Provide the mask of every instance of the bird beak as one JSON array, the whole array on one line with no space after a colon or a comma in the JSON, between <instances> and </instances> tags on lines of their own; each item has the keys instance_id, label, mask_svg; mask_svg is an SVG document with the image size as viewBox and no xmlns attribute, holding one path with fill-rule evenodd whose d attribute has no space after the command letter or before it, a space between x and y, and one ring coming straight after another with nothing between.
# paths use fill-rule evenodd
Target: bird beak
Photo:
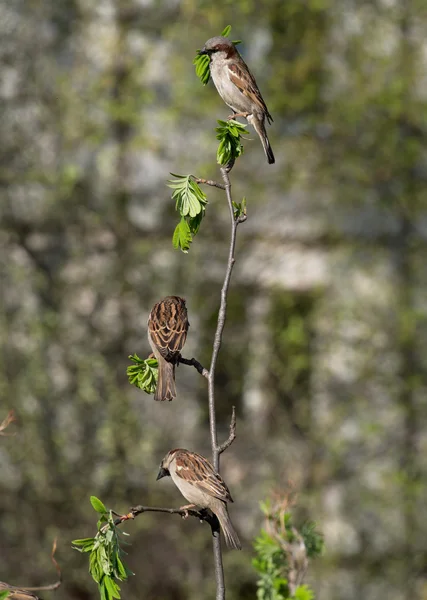
<instances>
[{"instance_id":1,"label":"bird beak","mask_svg":"<svg viewBox=\"0 0 427 600\"><path fill-rule=\"evenodd\" d=\"M198 51L198 55L207 55L208 53L205 48L202 48L202 49Z\"/></svg>"},{"instance_id":2,"label":"bird beak","mask_svg":"<svg viewBox=\"0 0 427 600\"><path fill-rule=\"evenodd\" d=\"M166 476L169 476L170 474L168 470L161 467L159 471L157 476L156 481Z\"/></svg>"}]
</instances>

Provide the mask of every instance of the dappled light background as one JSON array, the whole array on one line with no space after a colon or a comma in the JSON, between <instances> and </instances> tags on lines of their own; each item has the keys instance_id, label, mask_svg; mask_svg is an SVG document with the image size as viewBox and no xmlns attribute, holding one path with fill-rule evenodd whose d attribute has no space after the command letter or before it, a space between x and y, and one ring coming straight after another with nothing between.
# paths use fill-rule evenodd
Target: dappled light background
<instances>
[{"instance_id":1,"label":"dappled light background","mask_svg":"<svg viewBox=\"0 0 427 600\"><path fill-rule=\"evenodd\" d=\"M223 0L11 0L0 4L0 186L0 421L12 407L19 417L15 437L0 438L0 579L16 585L40 585L56 577L48 554L56 535L64 582L59 591L41 595L66 600L95 598L98 592L88 573L86 557L72 550L70 540L94 535L97 520L88 499L92 493L120 513L137 504L179 506L183 500L170 480L155 481L160 459L172 447L184 447L210 455L206 382L194 369L180 365L177 375L178 399L160 404L127 383L128 354L149 355L145 326L151 306L167 293L186 297L191 326L184 354L208 366L228 248L228 211L222 192L209 187L207 215L188 255L172 249L171 238L177 219L166 183L170 172L217 179L215 123L230 114L211 84L202 87L191 64L196 50L228 24L256 78L275 122L268 130L277 163L269 167L254 131L232 173L234 200L248 199L248 221L238 231L238 249L216 387L221 441L227 435L232 405L237 406L238 438L222 458L222 471L235 500L230 511L245 551L223 553L230 600L255 598L252 542L263 523L258 503L274 491L292 488L297 492L296 520L315 519L325 536L326 552L309 567L308 580L320 600L427 598L426 456L427 139L426 14L423 2L390 0ZM208 525L167 515L145 514L123 528L131 534L127 561L136 575L123 588L124 598L191 600L214 597L214 582L210 535Z\"/></svg>"}]
</instances>

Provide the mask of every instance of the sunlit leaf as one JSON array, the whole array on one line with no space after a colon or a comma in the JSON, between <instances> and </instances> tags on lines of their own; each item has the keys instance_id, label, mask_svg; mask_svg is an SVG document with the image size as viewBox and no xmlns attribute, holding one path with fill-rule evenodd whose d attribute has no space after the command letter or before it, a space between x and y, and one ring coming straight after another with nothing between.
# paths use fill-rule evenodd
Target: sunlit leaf
<instances>
[{"instance_id":1,"label":"sunlit leaf","mask_svg":"<svg viewBox=\"0 0 427 600\"><path fill-rule=\"evenodd\" d=\"M107 513L107 510L104 504L95 496L91 496L90 499L92 506L98 513L103 514Z\"/></svg>"}]
</instances>

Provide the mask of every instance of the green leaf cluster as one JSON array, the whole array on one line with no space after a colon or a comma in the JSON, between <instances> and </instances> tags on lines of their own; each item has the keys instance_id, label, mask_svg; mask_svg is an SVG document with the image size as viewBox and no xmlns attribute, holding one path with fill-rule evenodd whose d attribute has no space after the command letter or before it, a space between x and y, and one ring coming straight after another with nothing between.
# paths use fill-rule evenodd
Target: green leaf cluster
<instances>
[{"instance_id":1,"label":"green leaf cluster","mask_svg":"<svg viewBox=\"0 0 427 600\"><path fill-rule=\"evenodd\" d=\"M107 510L103 503L96 496L91 496L90 500L93 507L100 515L97 525L98 532L95 537L79 539L72 541L73 548L83 553L89 553L89 570L92 577L98 585L101 600L121 599L120 588L117 581L126 581L132 572L123 561L124 552L120 545L120 536L126 535L116 527L112 512Z\"/></svg>"},{"instance_id":2,"label":"green leaf cluster","mask_svg":"<svg viewBox=\"0 0 427 600\"><path fill-rule=\"evenodd\" d=\"M4 591L0 591L0 600L4 600L9 596L10 592L10 590L2 590Z\"/></svg>"},{"instance_id":3,"label":"green leaf cluster","mask_svg":"<svg viewBox=\"0 0 427 600\"><path fill-rule=\"evenodd\" d=\"M180 249L187 254L194 235L198 233L202 220L205 214L207 199L205 194L196 182L192 175L183 176L171 173L176 179L168 181L168 186L174 190L172 194L172 199L176 201L176 209L182 217L175 229L172 240L174 248Z\"/></svg>"},{"instance_id":4,"label":"green leaf cluster","mask_svg":"<svg viewBox=\"0 0 427 600\"><path fill-rule=\"evenodd\" d=\"M199 78L203 85L207 84L210 78L210 71L209 66L210 60L208 55L202 54L204 55L197 54L193 60L193 64L195 65L195 69L197 77Z\"/></svg>"},{"instance_id":5,"label":"green leaf cluster","mask_svg":"<svg viewBox=\"0 0 427 600\"><path fill-rule=\"evenodd\" d=\"M138 355L134 354L127 357L135 364L127 366L127 375L130 384L134 385L148 394L154 394L156 388L158 376L158 362L156 358L141 359Z\"/></svg>"},{"instance_id":6,"label":"green leaf cluster","mask_svg":"<svg viewBox=\"0 0 427 600\"><path fill-rule=\"evenodd\" d=\"M307 558L313 558L320 555L323 549L323 535L316 530L315 522L306 522L298 531L294 525L291 512L272 507L270 501L261 503L261 508L266 516L269 531L262 529L259 535L254 542L256 556L253 560L253 565L259 576L257 584L258 585L257 596L258 600L290 600L294 598L301 600L313 600L314 596L313 591L306 585L298 585L292 597L289 588L289 572L292 567L289 561L289 554L287 550L291 544L296 543L302 538L304 542Z\"/></svg>"},{"instance_id":7,"label":"green leaf cluster","mask_svg":"<svg viewBox=\"0 0 427 600\"><path fill-rule=\"evenodd\" d=\"M249 134L244 125L235 120L231 119L226 121L218 120L219 125L216 129L217 134L216 136L220 143L219 144L217 152L217 162L221 165L226 165L238 158L243 152L243 147L240 141L241 135L245 134Z\"/></svg>"},{"instance_id":8,"label":"green leaf cluster","mask_svg":"<svg viewBox=\"0 0 427 600\"><path fill-rule=\"evenodd\" d=\"M259 576L257 583L257 596L258 600L284 600L288 598L289 594L287 577L285 578L287 562L283 549L278 545L277 541L264 530L262 530L254 543L254 547L258 557L253 559L252 563Z\"/></svg>"}]
</instances>

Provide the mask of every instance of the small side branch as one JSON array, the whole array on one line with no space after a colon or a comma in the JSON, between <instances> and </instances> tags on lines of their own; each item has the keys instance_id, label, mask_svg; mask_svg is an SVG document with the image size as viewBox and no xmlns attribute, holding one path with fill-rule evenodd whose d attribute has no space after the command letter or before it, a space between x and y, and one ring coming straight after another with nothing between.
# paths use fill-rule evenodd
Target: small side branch
<instances>
[{"instance_id":1,"label":"small side branch","mask_svg":"<svg viewBox=\"0 0 427 600\"><path fill-rule=\"evenodd\" d=\"M191 516L200 520L201 522L206 521L210 526L212 531L212 535L216 537L219 536L220 528L217 517L212 513L205 509L198 510L190 509L157 507L153 507L138 505L138 506L131 508L129 512L125 515L120 515L114 512L112 513L118 516L114 523L116 525L120 525L126 521L135 519L137 516L146 512L152 512L172 514L177 514L184 518Z\"/></svg>"},{"instance_id":2,"label":"small side branch","mask_svg":"<svg viewBox=\"0 0 427 600\"><path fill-rule=\"evenodd\" d=\"M203 184L218 188L224 190L225 190L225 185L222 184L212 180L208 180L203 178L198 178L194 176L192 176L195 182L199 184Z\"/></svg>"},{"instance_id":3,"label":"small side branch","mask_svg":"<svg viewBox=\"0 0 427 600\"><path fill-rule=\"evenodd\" d=\"M180 363L191 366L194 366L199 373L204 377L209 380L209 373L207 369L202 366L200 362L198 362L195 358L187 359L183 357L182 358L181 354L178 360L178 364Z\"/></svg>"},{"instance_id":4,"label":"small side branch","mask_svg":"<svg viewBox=\"0 0 427 600\"><path fill-rule=\"evenodd\" d=\"M42 586L32 587L26 587L14 588L13 586L9 586L11 590L40 591L52 591L58 589L62 583L62 573L58 563L55 558L55 554L57 546L57 540L55 539L52 546L51 559L56 569L58 578L56 582ZM32 594L30 595L36 598L38 597ZM11 594L12 599L14 594Z\"/></svg>"},{"instance_id":5,"label":"small side branch","mask_svg":"<svg viewBox=\"0 0 427 600\"><path fill-rule=\"evenodd\" d=\"M5 433L5 429L13 422L17 420L13 409L8 412L8 414L5 418L0 424L0 435L5 436L13 436L16 434L14 433Z\"/></svg>"},{"instance_id":6,"label":"small side branch","mask_svg":"<svg viewBox=\"0 0 427 600\"><path fill-rule=\"evenodd\" d=\"M236 437L236 415L235 406L233 406L232 409L232 414L229 431L229 435L228 439L219 446L217 450L218 450L218 454L222 454L233 442Z\"/></svg>"}]
</instances>

